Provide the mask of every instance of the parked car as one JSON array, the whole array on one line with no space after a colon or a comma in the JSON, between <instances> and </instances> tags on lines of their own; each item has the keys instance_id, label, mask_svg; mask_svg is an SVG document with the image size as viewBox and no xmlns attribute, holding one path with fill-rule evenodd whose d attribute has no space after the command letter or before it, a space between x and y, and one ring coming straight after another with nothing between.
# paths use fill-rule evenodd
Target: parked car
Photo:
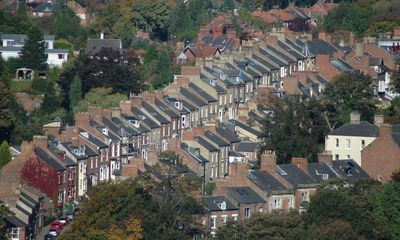
<instances>
[{"instance_id":1,"label":"parked car","mask_svg":"<svg viewBox=\"0 0 400 240\"><path fill-rule=\"evenodd\" d=\"M69 218L67 217L62 217L57 220L64 226L68 224L69 222Z\"/></svg>"},{"instance_id":2,"label":"parked car","mask_svg":"<svg viewBox=\"0 0 400 240\"><path fill-rule=\"evenodd\" d=\"M74 212L68 212L67 211L66 216L69 220L72 220L74 217Z\"/></svg>"},{"instance_id":3,"label":"parked car","mask_svg":"<svg viewBox=\"0 0 400 240\"><path fill-rule=\"evenodd\" d=\"M51 229L57 229L61 230L63 228L61 222L57 221L53 221L50 226Z\"/></svg>"},{"instance_id":4,"label":"parked car","mask_svg":"<svg viewBox=\"0 0 400 240\"><path fill-rule=\"evenodd\" d=\"M50 234L51 233L47 234L44 236L44 240L54 240L55 238L55 236Z\"/></svg>"},{"instance_id":5,"label":"parked car","mask_svg":"<svg viewBox=\"0 0 400 240\"><path fill-rule=\"evenodd\" d=\"M60 229L58 229L50 228L49 233L47 234L54 235L52 236L57 237L60 233Z\"/></svg>"}]
</instances>

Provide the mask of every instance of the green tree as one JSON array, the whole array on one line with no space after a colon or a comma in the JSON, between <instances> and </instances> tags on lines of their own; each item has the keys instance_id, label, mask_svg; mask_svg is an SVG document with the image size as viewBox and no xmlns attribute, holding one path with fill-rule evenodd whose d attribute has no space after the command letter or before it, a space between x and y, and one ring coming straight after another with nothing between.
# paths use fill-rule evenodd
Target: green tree
<instances>
[{"instance_id":1,"label":"green tree","mask_svg":"<svg viewBox=\"0 0 400 240\"><path fill-rule=\"evenodd\" d=\"M339 7L331 11L327 15L324 20L323 26L326 31L331 33L340 30L345 30L354 32L356 35L361 36L368 28L374 14L373 9L369 6L360 6L356 3L346 4L340 4Z\"/></svg>"},{"instance_id":2,"label":"green tree","mask_svg":"<svg viewBox=\"0 0 400 240\"><path fill-rule=\"evenodd\" d=\"M43 101L40 108L41 111L46 114L49 114L57 110L60 106L60 101L59 97L56 92L55 85L56 84L52 81L47 81L46 87L45 88Z\"/></svg>"},{"instance_id":3,"label":"green tree","mask_svg":"<svg viewBox=\"0 0 400 240\"><path fill-rule=\"evenodd\" d=\"M235 8L234 1L235 0L224 0L222 7L223 10L233 10Z\"/></svg>"},{"instance_id":4,"label":"green tree","mask_svg":"<svg viewBox=\"0 0 400 240\"><path fill-rule=\"evenodd\" d=\"M199 214L203 214L203 209L199 203L188 194L180 179L174 178L167 178L156 184L152 179L144 179L139 177L132 181L125 181L118 184L103 184L95 186L88 192L89 198L82 202L82 212L73 222L71 228L63 234L62 239L66 240L73 239L107 239L111 231L113 239L123 236L127 236L131 239L186 239L190 238L190 233L184 232L179 232L178 226L183 219L192 223L194 219L194 215Z\"/></svg>"},{"instance_id":5,"label":"green tree","mask_svg":"<svg viewBox=\"0 0 400 240\"><path fill-rule=\"evenodd\" d=\"M351 111L356 110L361 113L361 118L372 123L376 108L376 98L372 86L372 78L359 72L348 72L340 75L334 78L334 80L326 86L321 99L324 109L324 116L327 124L330 130L334 129L349 121L349 115Z\"/></svg>"},{"instance_id":6,"label":"green tree","mask_svg":"<svg viewBox=\"0 0 400 240\"><path fill-rule=\"evenodd\" d=\"M7 229L5 228L6 224L5 219L7 216L11 214L7 206L3 205L1 201L0 202L0 239L3 240L8 239L6 237L7 232L6 231Z\"/></svg>"},{"instance_id":7,"label":"green tree","mask_svg":"<svg viewBox=\"0 0 400 240\"><path fill-rule=\"evenodd\" d=\"M73 39L78 37L82 32L81 26L80 24L80 20L76 15L74 11L68 8L65 8L55 14L54 25L55 33L58 40L58 38L69 39Z\"/></svg>"},{"instance_id":8,"label":"green tree","mask_svg":"<svg viewBox=\"0 0 400 240\"><path fill-rule=\"evenodd\" d=\"M396 92L400 92L400 69L398 70L393 72L391 78L391 85Z\"/></svg>"},{"instance_id":9,"label":"green tree","mask_svg":"<svg viewBox=\"0 0 400 240\"><path fill-rule=\"evenodd\" d=\"M0 169L12 160L12 156L9 149L9 145L7 141L5 139L0 146Z\"/></svg>"},{"instance_id":10,"label":"green tree","mask_svg":"<svg viewBox=\"0 0 400 240\"><path fill-rule=\"evenodd\" d=\"M256 6L256 0L244 0L242 3L242 8L246 9L247 11L251 11L251 12L255 10Z\"/></svg>"},{"instance_id":11,"label":"green tree","mask_svg":"<svg viewBox=\"0 0 400 240\"><path fill-rule=\"evenodd\" d=\"M375 195L375 199L373 203L375 213L383 220L384 232L387 238L385 239L399 239L400 237L400 182L393 181L384 186L382 192Z\"/></svg>"},{"instance_id":12,"label":"green tree","mask_svg":"<svg viewBox=\"0 0 400 240\"><path fill-rule=\"evenodd\" d=\"M300 214L296 212L289 212L291 213L273 214L264 214L256 215L251 218L246 220L242 223L238 222L229 222L226 226L221 228L217 233L217 239L224 240L232 239L233 240L250 240L273 239L283 239L300 240L305 239L305 233L304 222Z\"/></svg>"},{"instance_id":13,"label":"green tree","mask_svg":"<svg viewBox=\"0 0 400 240\"><path fill-rule=\"evenodd\" d=\"M9 140L13 127L14 129L15 121L15 117L11 108L11 102L13 98L10 91L2 81L0 81L0 141Z\"/></svg>"},{"instance_id":14,"label":"green tree","mask_svg":"<svg viewBox=\"0 0 400 240\"><path fill-rule=\"evenodd\" d=\"M159 55L158 61L156 67L156 72L157 76L154 83L154 88L158 89L163 87L168 84L173 80L172 67L170 61L169 54L165 51L161 51Z\"/></svg>"},{"instance_id":15,"label":"green tree","mask_svg":"<svg viewBox=\"0 0 400 240\"><path fill-rule=\"evenodd\" d=\"M75 76L72 81L72 82L70 86L69 95L70 109L73 109L82 99L82 87L81 80L79 76Z\"/></svg>"},{"instance_id":16,"label":"green tree","mask_svg":"<svg viewBox=\"0 0 400 240\"><path fill-rule=\"evenodd\" d=\"M69 86L72 80L75 75L79 75L82 83L82 91L84 95L93 88L103 87L108 88L112 88L113 92L123 93L127 95L130 93L138 93L143 90L142 67L136 58L133 58L118 51L108 49L104 49L97 54L92 58L82 55L76 62L75 68L71 70L75 72L73 76L71 71L68 79L62 79L62 81L68 81L60 84L62 90L69 94Z\"/></svg>"},{"instance_id":17,"label":"green tree","mask_svg":"<svg viewBox=\"0 0 400 240\"><path fill-rule=\"evenodd\" d=\"M304 157L312 161L317 161L317 155L323 148L325 136L328 132L322 112L323 107L317 99L307 99L297 96L287 97L284 100L273 98L272 108L274 111L274 116L266 118L264 129L267 149L275 151L278 163L289 163L292 157Z\"/></svg>"},{"instance_id":18,"label":"green tree","mask_svg":"<svg viewBox=\"0 0 400 240\"><path fill-rule=\"evenodd\" d=\"M382 225L378 218L373 214L371 204L366 194L360 195L351 194L350 192L345 189L336 190L327 188L325 189L319 189L311 201L307 210L307 215L305 216L307 227L310 229L320 229L316 232L321 232L328 222L338 220L341 222L340 224L344 231L347 231L347 224L350 224L353 232L358 236L363 236L359 239L380 239L382 236L381 229ZM332 235L335 230L330 230Z\"/></svg>"},{"instance_id":19,"label":"green tree","mask_svg":"<svg viewBox=\"0 0 400 240\"><path fill-rule=\"evenodd\" d=\"M28 39L21 51L21 61L23 66L37 70L45 70L47 67L47 62L46 64L47 59L45 55L45 47L42 34L37 28L32 27L28 33Z\"/></svg>"},{"instance_id":20,"label":"green tree","mask_svg":"<svg viewBox=\"0 0 400 240\"><path fill-rule=\"evenodd\" d=\"M75 112L81 112L86 111L89 106L93 106L106 108L117 107L119 106L120 101L125 100L127 100L127 96L119 93L112 94L112 89L110 88L94 88L89 92L85 95L84 99L79 102L78 103L74 109Z\"/></svg>"}]
</instances>

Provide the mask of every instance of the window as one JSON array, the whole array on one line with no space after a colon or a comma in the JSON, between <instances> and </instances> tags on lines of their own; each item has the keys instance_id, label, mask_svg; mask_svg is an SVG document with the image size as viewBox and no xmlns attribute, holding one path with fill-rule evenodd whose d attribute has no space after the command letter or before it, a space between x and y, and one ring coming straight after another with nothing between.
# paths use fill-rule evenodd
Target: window
<instances>
[{"instance_id":1,"label":"window","mask_svg":"<svg viewBox=\"0 0 400 240\"><path fill-rule=\"evenodd\" d=\"M58 54L58 59L64 59L64 54Z\"/></svg>"},{"instance_id":2,"label":"window","mask_svg":"<svg viewBox=\"0 0 400 240\"><path fill-rule=\"evenodd\" d=\"M174 120L173 122L173 130L177 129L176 128L176 124Z\"/></svg>"},{"instance_id":3,"label":"window","mask_svg":"<svg viewBox=\"0 0 400 240\"><path fill-rule=\"evenodd\" d=\"M302 195L302 201L304 201L308 202L309 200L308 196L308 192L302 192L301 197Z\"/></svg>"},{"instance_id":4,"label":"window","mask_svg":"<svg viewBox=\"0 0 400 240\"><path fill-rule=\"evenodd\" d=\"M12 228L12 239L19 239L19 228Z\"/></svg>"},{"instance_id":5,"label":"window","mask_svg":"<svg viewBox=\"0 0 400 240\"><path fill-rule=\"evenodd\" d=\"M362 150L365 146L365 140L361 140L361 148Z\"/></svg>"},{"instance_id":6,"label":"window","mask_svg":"<svg viewBox=\"0 0 400 240\"><path fill-rule=\"evenodd\" d=\"M339 154L335 154L335 160L339 160Z\"/></svg>"},{"instance_id":7,"label":"window","mask_svg":"<svg viewBox=\"0 0 400 240\"><path fill-rule=\"evenodd\" d=\"M288 208L290 209L294 209L294 199L293 198L289 198L288 201Z\"/></svg>"},{"instance_id":8,"label":"window","mask_svg":"<svg viewBox=\"0 0 400 240\"><path fill-rule=\"evenodd\" d=\"M348 156L347 154L346 159L350 159L351 158L349 154Z\"/></svg>"},{"instance_id":9,"label":"window","mask_svg":"<svg viewBox=\"0 0 400 240\"><path fill-rule=\"evenodd\" d=\"M221 218L222 225L225 226L227 221L227 215L222 215Z\"/></svg>"},{"instance_id":10,"label":"window","mask_svg":"<svg viewBox=\"0 0 400 240\"><path fill-rule=\"evenodd\" d=\"M281 202L279 198L275 198L274 201L274 208L276 209L280 209L281 207L281 203L279 202Z\"/></svg>"},{"instance_id":11,"label":"window","mask_svg":"<svg viewBox=\"0 0 400 240\"><path fill-rule=\"evenodd\" d=\"M212 217L211 215L210 222L210 227L213 229L217 228L216 227L216 220L217 216L213 215Z\"/></svg>"},{"instance_id":12,"label":"window","mask_svg":"<svg viewBox=\"0 0 400 240\"><path fill-rule=\"evenodd\" d=\"M350 147L350 139L346 139L346 143L345 147L349 149Z\"/></svg>"},{"instance_id":13,"label":"window","mask_svg":"<svg viewBox=\"0 0 400 240\"><path fill-rule=\"evenodd\" d=\"M335 139L336 145L335 143L336 148L339 148L339 139L337 138Z\"/></svg>"},{"instance_id":14,"label":"window","mask_svg":"<svg viewBox=\"0 0 400 240\"><path fill-rule=\"evenodd\" d=\"M238 217L238 214L232 214L232 217L233 221L237 221Z\"/></svg>"},{"instance_id":15,"label":"window","mask_svg":"<svg viewBox=\"0 0 400 240\"><path fill-rule=\"evenodd\" d=\"M259 209L259 213L262 213L263 212L263 208L261 206Z\"/></svg>"},{"instance_id":16,"label":"window","mask_svg":"<svg viewBox=\"0 0 400 240\"><path fill-rule=\"evenodd\" d=\"M245 218L250 218L251 217L251 213L250 208L245 208L244 212L245 214Z\"/></svg>"}]
</instances>

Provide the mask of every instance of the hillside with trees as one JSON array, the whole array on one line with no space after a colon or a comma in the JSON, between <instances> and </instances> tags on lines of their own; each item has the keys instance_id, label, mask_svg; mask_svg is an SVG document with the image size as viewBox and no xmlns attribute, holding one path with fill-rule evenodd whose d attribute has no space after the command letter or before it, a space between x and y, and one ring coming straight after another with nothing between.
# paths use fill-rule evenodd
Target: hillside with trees
<instances>
[{"instance_id":1,"label":"hillside with trees","mask_svg":"<svg viewBox=\"0 0 400 240\"><path fill-rule=\"evenodd\" d=\"M361 180L353 185L353 187L347 188L340 187L341 183L328 183L320 187L317 191L316 195L312 197L306 213L300 214L294 211L287 213L279 213L268 215L258 215L242 222L230 222L219 230L217 235L217 239L224 240L259 240L263 239L312 240L328 240L343 239L347 240L376 239L398 239L400 236L399 225L399 198L400 182L393 181L383 186L378 182L371 180Z\"/></svg>"}]
</instances>

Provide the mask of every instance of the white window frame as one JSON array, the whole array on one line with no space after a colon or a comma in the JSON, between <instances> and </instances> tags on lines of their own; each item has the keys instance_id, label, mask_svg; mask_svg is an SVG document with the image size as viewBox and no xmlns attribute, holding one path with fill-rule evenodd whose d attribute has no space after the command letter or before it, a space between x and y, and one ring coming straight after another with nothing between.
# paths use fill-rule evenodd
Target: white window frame
<instances>
[{"instance_id":1,"label":"white window frame","mask_svg":"<svg viewBox=\"0 0 400 240\"><path fill-rule=\"evenodd\" d=\"M223 226L225 226L227 222L227 215L221 215L221 222Z\"/></svg>"},{"instance_id":2,"label":"white window frame","mask_svg":"<svg viewBox=\"0 0 400 240\"><path fill-rule=\"evenodd\" d=\"M245 218L250 218L251 216L251 209L249 208L245 208L244 210L244 214Z\"/></svg>"},{"instance_id":3,"label":"white window frame","mask_svg":"<svg viewBox=\"0 0 400 240\"><path fill-rule=\"evenodd\" d=\"M237 221L238 219L238 214L232 214L232 217L233 221Z\"/></svg>"},{"instance_id":4,"label":"white window frame","mask_svg":"<svg viewBox=\"0 0 400 240\"><path fill-rule=\"evenodd\" d=\"M216 228L217 222L216 224L217 220L217 216L215 215L211 215L210 220L210 225L211 229L216 229Z\"/></svg>"},{"instance_id":5,"label":"white window frame","mask_svg":"<svg viewBox=\"0 0 400 240\"><path fill-rule=\"evenodd\" d=\"M350 139L346 139L345 146L346 149L350 149L351 147L351 140Z\"/></svg>"}]
</instances>

